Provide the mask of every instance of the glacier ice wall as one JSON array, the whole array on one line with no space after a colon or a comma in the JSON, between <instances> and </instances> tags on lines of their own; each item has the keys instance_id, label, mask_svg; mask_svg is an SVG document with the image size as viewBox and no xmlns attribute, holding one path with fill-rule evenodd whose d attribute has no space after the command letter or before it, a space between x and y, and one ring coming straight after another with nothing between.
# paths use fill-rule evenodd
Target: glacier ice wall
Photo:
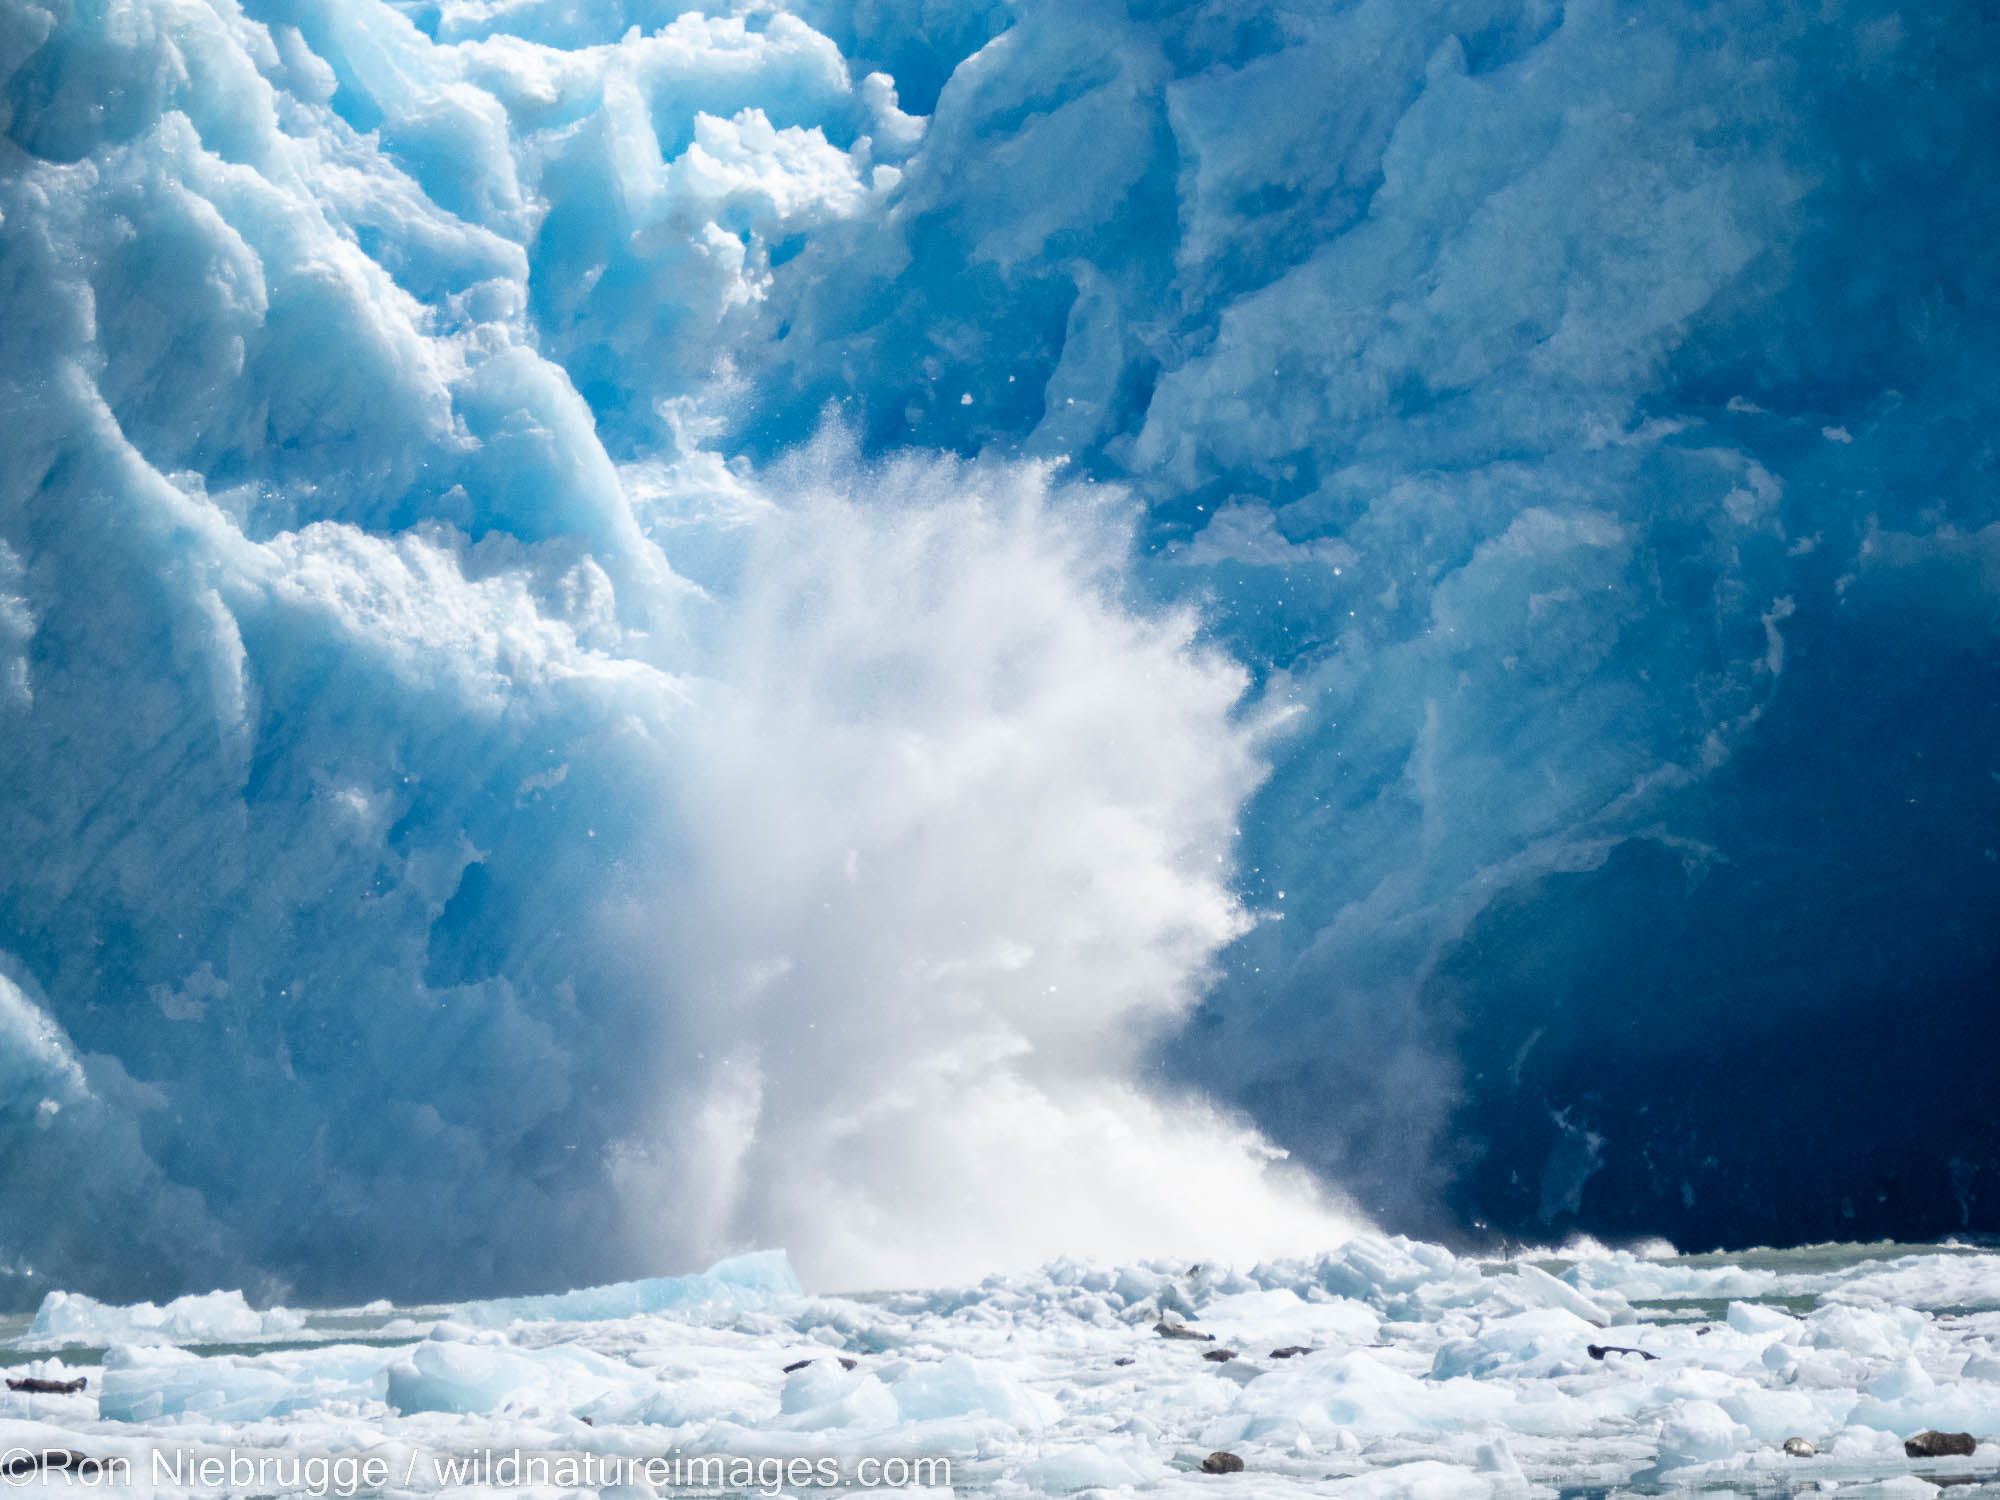
<instances>
[{"instance_id":1,"label":"glacier ice wall","mask_svg":"<svg viewBox=\"0 0 2000 1500\"><path fill-rule=\"evenodd\" d=\"M620 0L0 0L0 1070L0 1288L28 1300L53 1281L126 1298L231 1283L314 1296L508 1293L680 1269L753 1244L787 1242L812 1279L901 1279L1066 1249L1253 1248L1331 1233L1334 1210L1265 1165L1275 1145L1399 1225L1625 1229L1722 1240L1995 1227L1988 1048L1995 990L1999 519L1994 498L1996 21L1984 9L1487 3L655 6Z\"/></svg>"},{"instance_id":2,"label":"glacier ice wall","mask_svg":"<svg viewBox=\"0 0 2000 1500\"><path fill-rule=\"evenodd\" d=\"M1244 916L1230 881L1235 812L1262 772L1242 668L1195 638L1194 614L1122 599L1131 503L1022 460L868 462L837 433L759 477L699 446L606 441L586 366L656 375L645 420L697 427L730 313L760 299L772 242L881 207L895 170L874 159L916 141L884 80L855 85L831 44L789 17L684 19L594 50L501 39L438 45L386 7L269 20L203 7L16 11L5 222L9 714L0 766L7 983L24 1075L8 1107L8 1270L24 1293L53 1277L128 1294L220 1279L326 1296L570 1285L787 1240L820 1280L935 1275L978 1256L1033 1257L1063 1237L1101 1246L1303 1244L1338 1223L1241 1123L1140 1080L1145 1047L1191 1005Z\"/></svg>"},{"instance_id":3,"label":"glacier ice wall","mask_svg":"<svg viewBox=\"0 0 2000 1500\"><path fill-rule=\"evenodd\" d=\"M827 401L847 400L873 442L1065 455L1145 497L1144 587L1204 605L1214 638L1256 671L1262 702L1300 711L1244 821L1245 892L1261 917L1173 1056L1183 1072L1242 1102L1276 1138L1399 1224L1548 1235L1575 1224L1707 1243L2000 1228L1990 1190L2000 1156L1977 1102L1999 1080L1990 1058L1935 1042L1993 1030L1997 952L1994 363L1996 28L1989 8L1513 6L1036 8L955 71L892 212L806 247L773 287L771 341L738 357L756 385L730 431L753 450L783 448Z\"/></svg>"}]
</instances>

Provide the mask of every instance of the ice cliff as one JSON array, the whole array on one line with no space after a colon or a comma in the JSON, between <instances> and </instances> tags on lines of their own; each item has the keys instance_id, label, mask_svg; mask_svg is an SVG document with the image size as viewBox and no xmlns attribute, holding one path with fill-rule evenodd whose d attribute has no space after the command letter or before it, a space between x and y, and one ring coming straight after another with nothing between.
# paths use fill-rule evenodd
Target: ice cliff
<instances>
[{"instance_id":1,"label":"ice cliff","mask_svg":"<svg viewBox=\"0 0 2000 1500\"><path fill-rule=\"evenodd\" d=\"M1354 1216L1436 1233L1648 1232L1695 1244L2000 1228L1993 1030L2000 938L2000 498L1994 493L2000 21L1983 6L1081 3L654 6L617 0L0 0L0 1300L32 1306L51 1284L127 1299L235 1285L299 1298L510 1294L651 1274L782 1241L816 1285L940 1276L1054 1253L1305 1250Z\"/></svg>"}]
</instances>

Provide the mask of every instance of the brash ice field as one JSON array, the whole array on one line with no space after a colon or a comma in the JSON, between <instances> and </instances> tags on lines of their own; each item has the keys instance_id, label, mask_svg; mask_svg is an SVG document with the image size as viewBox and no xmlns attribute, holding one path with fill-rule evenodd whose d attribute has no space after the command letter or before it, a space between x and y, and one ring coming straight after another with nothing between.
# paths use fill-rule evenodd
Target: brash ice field
<instances>
[{"instance_id":1,"label":"brash ice field","mask_svg":"<svg viewBox=\"0 0 2000 1500\"><path fill-rule=\"evenodd\" d=\"M0 1395L0 1445L130 1466L104 1475L161 1497L218 1491L196 1481L203 1463L266 1477L230 1489L271 1493L357 1493L458 1497L498 1493L855 1494L1336 1496L1354 1500L1550 1500L1559 1495L1831 1493L1854 1500L1926 1500L1945 1486L1994 1484L1995 1451L1913 1460L1904 1441L1927 1431L2000 1431L2000 1257L1884 1246L1651 1259L1579 1246L1580 1259L1476 1263L1425 1243L1366 1237L1311 1260L1226 1267L1053 1265L960 1288L833 1297L803 1296L782 1254L741 1256L697 1275L546 1296L428 1308L256 1313L233 1293L125 1308L57 1295L0 1354L10 1369L90 1382L76 1395ZM62 1491L61 1471L31 1482Z\"/></svg>"},{"instance_id":2,"label":"brash ice field","mask_svg":"<svg viewBox=\"0 0 2000 1500\"><path fill-rule=\"evenodd\" d=\"M956 1487L1337 1486L1439 1500L1515 1486L1884 1483L1914 1497L1905 1437L1990 1426L2000 998L1999 20L1990 4L985 0L0 0L0 1308L25 1320L9 1353L85 1390L9 1394L6 1431L101 1458L163 1442L460 1454L510 1435L569 1452L949 1456ZM1728 1260L1631 1259L1657 1239L1694 1251L1894 1240L1930 1248ZM1627 1248L1549 1264L1509 1253L1580 1240ZM1153 1327L1196 1318L1236 1360ZM1928 1479L1985 1475L1978 1457L1920 1462ZM1227 1448L1252 1480L1198 1472Z\"/></svg>"}]
</instances>

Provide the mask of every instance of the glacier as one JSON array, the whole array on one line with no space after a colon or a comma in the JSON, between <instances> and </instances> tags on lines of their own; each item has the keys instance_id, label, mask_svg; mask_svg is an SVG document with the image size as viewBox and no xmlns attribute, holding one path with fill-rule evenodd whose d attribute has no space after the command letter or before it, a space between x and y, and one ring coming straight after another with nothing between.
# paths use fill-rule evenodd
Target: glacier
<instances>
[{"instance_id":1,"label":"glacier","mask_svg":"<svg viewBox=\"0 0 2000 1500\"><path fill-rule=\"evenodd\" d=\"M2000 942L1996 234L1996 19L1984 5L1486 3L645 3L617 0L0 0L0 1305L34 1308L52 1286L128 1302L241 1286L254 1302L505 1297L647 1277L782 1242L811 1286L908 1284L1078 1254L1302 1255L1370 1222L1449 1237L1661 1234L1698 1245L2000 1230L1992 1036Z\"/></svg>"}]
</instances>

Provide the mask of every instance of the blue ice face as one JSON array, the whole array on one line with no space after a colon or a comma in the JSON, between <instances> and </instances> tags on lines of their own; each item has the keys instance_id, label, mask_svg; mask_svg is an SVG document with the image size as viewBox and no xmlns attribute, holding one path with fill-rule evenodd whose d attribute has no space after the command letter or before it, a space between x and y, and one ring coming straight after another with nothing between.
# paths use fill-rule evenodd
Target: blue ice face
<instances>
[{"instance_id":1,"label":"blue ice face","mask_svg":"<svg viewBox=\"0 0 2000 1500\"><path fill-rule=\"evenodd\" d=\"M2000 545L1989 416L1996 384L1994 23L1974 7L1247 6L881 5L708 12L530 0L20 3L0 23L0 413L0 1298L30 1302L56 1282L120 1296L235 1283L314 1296L498 1294L646 1275L786 1241L810 1282L912 1279L1073 1248L1156 1253L1241 1227L1233 1253L1334 1236L1353 1216L1264 1170L1270 1142L1397 1228L1656 1232L1697 1243L1993 1228L1990 1029L2000 884L1995 651Z\"/></svg>"},{"instance_id":2,"label":"blue ice face","mask_svg":"<svg viewBox=\"0 0 2000 1500\"><path fill-rule=\"evenodd\" d=\"M858 364L873 374L853 404L874 441L1059 454L1145 499L1139 587L1201 604L1210 630L1296 718L1243 822L1241 888L1262 917L1169 1055L1393 1222L1550 1236L1572 1225L1711 1243L1939 1231L1974 1223L1994 1144L1972 1101L1996 1082L1985 1059L1945 1047L1933 1083L1883 1086L1879 1058L1991 1026L1996 939L1993 456L1975 417L1993 390L1995 162L1967 151L2000 123L1973 59L1994 54L1990 17L1704 9L1353 6L1283 22L1238 8L1074 20L1035 8L959 72L905 181L887 252L846 241L805 282L744 441L786 443Z\"/></svg>"}]
</instances>

